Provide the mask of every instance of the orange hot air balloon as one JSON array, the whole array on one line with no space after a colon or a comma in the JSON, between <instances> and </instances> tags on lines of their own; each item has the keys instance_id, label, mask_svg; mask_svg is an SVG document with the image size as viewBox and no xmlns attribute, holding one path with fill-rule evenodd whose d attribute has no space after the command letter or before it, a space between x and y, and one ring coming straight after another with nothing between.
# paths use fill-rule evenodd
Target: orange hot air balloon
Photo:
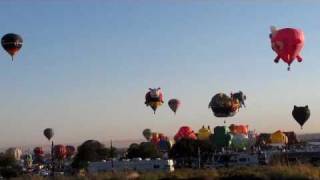
<instances>
[{"instance_id":1,"label":"orange hot air balloon","mask_svg":"<svg viewBox=\"0 0 320 180\"><path fill-rule=\"evenodd\" d=\"M248 125L239 125L231 124L229 127L231 133L235 134L239 134L248 135Z\"/></svg>"},{"instance_id":2,"label":"orange hot air balloon","mask_svg":"<svg viewBox=\"0 0 320 180\"><path fill-rule=\"evenodd\" d=\"M298 62L302 62L302 58L300 55L300 53L304 45L304 35L303 31L298 29L292 28L286 28L277 30L274 26L272 27L271 28L271 32L270 36L272 49L277 53L277 56L273 62L278 63L281 58L285 63L289 64L288 65L288 70L290 70L290 66L292 62L293 62L296 58Z\"/></svg>"}]
</instances>

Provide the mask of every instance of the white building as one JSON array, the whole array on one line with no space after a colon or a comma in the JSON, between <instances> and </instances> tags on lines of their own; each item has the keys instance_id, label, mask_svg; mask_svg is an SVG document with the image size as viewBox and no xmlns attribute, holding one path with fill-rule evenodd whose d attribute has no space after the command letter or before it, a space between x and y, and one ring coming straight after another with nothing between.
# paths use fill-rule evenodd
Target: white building
<instances>
[{"instance_id":1,"label":"white building","mask_svg":"<svg viewBox=\"0 0 320 180\"><path fill-rule=\"evenodd\" d=\"M110 171L114 170L119 171L125 171L129 170L138 171L166 171L170 172L174 171L173 160L163 160L159 159L153 160L147 159L143 160L140 158L136 158L138 159L126 160L120 160L108 161L94 162L90 162L88 167L87 169L89 173L93 173Z\"/></svg>"}]
</instances>

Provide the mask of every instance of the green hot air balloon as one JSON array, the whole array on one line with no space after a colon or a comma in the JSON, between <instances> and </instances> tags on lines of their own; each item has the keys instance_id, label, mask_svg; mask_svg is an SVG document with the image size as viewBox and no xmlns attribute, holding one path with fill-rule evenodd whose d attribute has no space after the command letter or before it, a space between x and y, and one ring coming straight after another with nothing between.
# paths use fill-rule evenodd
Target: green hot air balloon
<instances>
[{"instance_id":1,"label":"green hot air balloon","mask_svg":"<svg viewBox=\"0 0 320 180\"><path fill-rule=\"evenodd\" d=\"M144 129L143 131L143 135L146 139L147 140L149 141L151 139L152 133L151 129Z\"/></svg>"}]
</instances>

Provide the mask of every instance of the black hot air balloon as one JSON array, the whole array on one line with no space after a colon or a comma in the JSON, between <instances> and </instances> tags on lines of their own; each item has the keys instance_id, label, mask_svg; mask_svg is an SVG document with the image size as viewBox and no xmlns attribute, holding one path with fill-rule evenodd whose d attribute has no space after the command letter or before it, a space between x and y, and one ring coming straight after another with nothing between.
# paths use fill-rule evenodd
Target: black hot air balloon
<instances>
[{"instance_id":1,"label":"black hot air balloon","mask_svg":"<svg viewBox=\"0 0 320 180\"><path fill-rule=\"evenodd\" d=\"M46 138L50 141L54 134L54 133L53 129L50 128L46 128L43 133Z\"/></svg>"},{"instance_id":2,"label":"black hot air balloon","mask_svg":"<svg viewBox=\"0 0 320 180\"><path fill-rule=\"evenodd\" d=\"M181 104L181 102L177 99L171 99L168 101L168 105L172 111L176 114L177 109L178 109Z\"/></svg>"},{"instance_id":3,"label":"black hot air balloon","mask_svg":"<svg viewBox=\"0 0 320 180\"><path fill-rule=\"evenodd\" d=\"M310 111L308 107L308 105L304 106L302 106L300 107L295 105L293 111L292 110L292 115L296 121L300 124L302 130L302 127L309 118L310 116Z\"/></svg>"},{"instance_id":4,"label":"black hot air balloon","mask_svg":"<svg viewBox=\"0 0 320 180\"><path fill-rule=\"evenodd\" d=\"M2 47L11 55L13 61L13 56L19 51L23 44L23 40L21 36L17 34L11 33L4 35L1 40Z\"/></svg>"}]
</instances>

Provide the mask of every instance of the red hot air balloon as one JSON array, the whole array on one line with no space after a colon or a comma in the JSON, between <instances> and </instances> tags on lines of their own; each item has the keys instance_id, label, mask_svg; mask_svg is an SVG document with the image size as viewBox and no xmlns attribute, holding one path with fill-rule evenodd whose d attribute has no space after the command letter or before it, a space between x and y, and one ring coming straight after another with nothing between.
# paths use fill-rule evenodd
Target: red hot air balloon
<instances>
[{"instance_id":1,"label":"red hot air balloon","mask_svg":"<svg viewBox=\"0 0 320 180\"><path fill-rule=\"evenodd\" d=\"M33 151L35 155L36 156L43 156L44 155L44 151L43 151L42 147L36 147L36 149L35 147Z\"/></svg>"},{"instance_id":2,"label":"red hot air balloon","mask_svg":"<svg viewBox=\"0 0 320 180\"><path fill-rule=\"evenodd\" d=\"M159 134L154 132L153 131L152 136L150 142L156 145L159 143L160 139Z\"/></svg>"},{"instance_id":3,"label":"red hot air balloon","mask_svg":"<svg viewBox=\"0 0 320 180\"><path fill-rule=\"evenodd\" d=\"M275 27L271 27L271 32L270 36L272 48L277 54L277 56L273 62L278 63L280 59L281 59L288 64L288 70L290 70L290 66L292 62L293 62L296 58L298 62L302 62L302 57L300 56L300 52L302 49L304 45L304 35L302 30L291 28L286 28L277 30Z\"/></svg>"},{"instance_id":4,"label":"red hot air balloon","mask_svg":"<svg viewBox=\"0 0 320 180\"><path fill-rule=\"evenodd\" d=\"M75 147L71 145L67 145L66 148L66 156L68 157L72 157L75 153Z\"/></svg>"},{"instance_id":5,"label":"red hot air balloon","mask_svg":"<svg viewBox=\"0 0 320 180\"><path fill-rule=\"evenodd\" d=\"M66 155L67 155L67 151L65 146L63 145L55 145L53 149L53 153L55 158L61 160L65 159Z\"/></svg>"},{"instance_id":6,"label":"red hot air balloon","mask_svg":"<svg viewBox=\"0 0 320 180\"><path fill-rule=\"evenodd\" d=\"M177 99L170 99L168 102L168 104L171 110L172 110L175 114L180 105L181 104L179 100Z\"/></svg>"},{"instance_id":7,"label":"red hot air balloon","mask_svg":"<svg viewBox=\"0 0 320 180\"><path fill-rule=\"evenodd\" d=\"M183 126L183 128L182 126L174 137L174 140L177 141L178 141L183 138L188 139L193 139L193 140L197 139L197 137L193 130L189 127L187 126Z\"/></svg>"}]
</instances>

